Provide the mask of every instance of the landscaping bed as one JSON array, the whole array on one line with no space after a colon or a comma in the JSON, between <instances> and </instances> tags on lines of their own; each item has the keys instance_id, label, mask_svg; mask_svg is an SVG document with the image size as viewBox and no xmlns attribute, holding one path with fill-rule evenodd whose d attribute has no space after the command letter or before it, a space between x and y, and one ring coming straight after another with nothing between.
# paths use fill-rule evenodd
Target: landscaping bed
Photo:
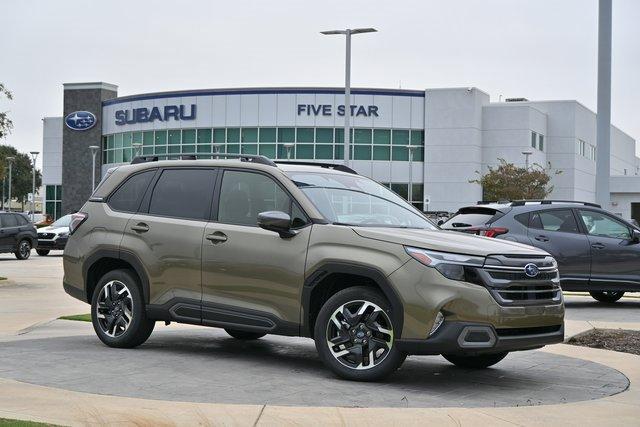
<instances>
[{"instance_id":1,"label":"landscaping bed","mask_svg":"<svg viewBox=\"0 0 640 427\"><path fill-rule=\"evenodd\" d=\"M580 334L568 340L568 344L609 350L640 355L640 331L617 329L595 329L583 334Z\"/></svg>"}]
</instances>

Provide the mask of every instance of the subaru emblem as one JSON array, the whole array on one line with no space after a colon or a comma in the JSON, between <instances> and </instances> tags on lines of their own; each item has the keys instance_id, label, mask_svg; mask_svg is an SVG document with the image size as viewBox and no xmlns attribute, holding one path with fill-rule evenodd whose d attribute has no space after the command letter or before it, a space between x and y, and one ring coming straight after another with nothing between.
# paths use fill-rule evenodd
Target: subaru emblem
<instances>
[{"instance_id":1,"label":"subaru emblem","mask_svg":"<svg viewBox=\"0 0 640 427\"><path fill-rule=\"evenodd\" d=\"M525 265L524 270L525 274L529 277L536 277L539 273L539 269L537 265L532 263L529 263Z\"/></svg>"},{"instance_id":2,"label":"subaru emblem","mask_svg":"<svg viewBox=\"0 0 640 427\"><path fill-rule=\"evenodd\" d=\"M67 127L73 130L77 130L82 131L87 130L93 127L96 123L96 118L94 114L90 112L86 111L77 111L67 115L65 119L65 123Z\"/></svg>"}]
</instances>

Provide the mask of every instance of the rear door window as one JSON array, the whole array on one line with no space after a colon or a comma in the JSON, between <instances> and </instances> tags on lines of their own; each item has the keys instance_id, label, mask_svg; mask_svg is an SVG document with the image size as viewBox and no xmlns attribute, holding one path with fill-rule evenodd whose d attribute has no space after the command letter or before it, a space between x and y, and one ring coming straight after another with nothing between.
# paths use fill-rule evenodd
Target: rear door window
<instances>
[{"instance_id":1,"label":"rear door window","mask_svg":"<svg viewBox=\"0 0 640 427\"><path fill-rule=\"evenodd\" d=\"M578 225L573 212L569 209L561 209L557 210L538 211L531 214L530 227L547 231L575 233L579 233Z\"/></svg>"},{"instance_id":2,"label":"rear door window","mask_svg":"<svg viewBox=\"0 0 640 427\"><path fill-rule=\"evenodd\" d=\"M5 214L0 216L3 228L14 227L18 226L18 221L16 215L12 214Z\"/></svg>"},{"instance_id":3,"label":"rear door window","mask_svg":"<svg viewBox=\"0 0 640 427\"><path fill-rule=\"evenodd\" d=\"M111 196L108 201L108 205L114 210L119 211L136 213L139 207L143 196L156 171L155 169L139 173L128 178Z\"/></svg>"},{"instance_id":4,"label":"rear door window","mask_svg":"<svg viewBox=\"0 0 640 427\"><path fill-rule=\"evenodd\" d=\"M168 169L163 171L154 188L149 207L149 215L197 220L208 220L214 187L215 173L214 169Z\"/></svg>"}]
</instances>

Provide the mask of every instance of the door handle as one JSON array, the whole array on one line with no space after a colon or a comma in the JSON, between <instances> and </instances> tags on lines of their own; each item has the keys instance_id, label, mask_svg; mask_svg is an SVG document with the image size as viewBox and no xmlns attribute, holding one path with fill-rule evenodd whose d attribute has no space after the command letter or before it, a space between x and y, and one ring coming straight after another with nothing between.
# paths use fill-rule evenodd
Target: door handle
<instances>
[{"instance_id":1,"label":"door handle","mask_svg":"<svg viewBox=\"0 0 640 427\"><path fill-rule=\"evenodd\" d=\"M149 229L150 229L148 225L144 223L138 223L138 224L131 226L131 229L139 233L143 233L149 231Z\"/></svg>"},{"instance_id":2,"label":"door handle","mask_svg":"<svg viewBox=\"0 0 640 427\"><path fill-rule=\"evenodd\" d=\"M605 247L605 245L601 243L597 242L599 243L593 243L591 246L592 248L597 249L604 249Z\"/></svg>"},{"instance_id":3,"label":"door handle","mask_svg":"<svg viewBox=\"0 0 640 427\"><path fill-rule=\"evenodd\" d=\"M549 240L549 238L543 235L540 235L535 237L535 240L543 242L548 242Z\"/></svg>"},{"instance_id":4,"label":"door handle","mask_svg":"<svg viewBox=\"0 0 640 427\"><path fill-rule=\"evenodd\" d=\"M211 234L206 235L205 238L210 241L214 244L222 243L226 242L228 238L227 235L221 232L218 231Z\"/></svg>"}]
</instances>

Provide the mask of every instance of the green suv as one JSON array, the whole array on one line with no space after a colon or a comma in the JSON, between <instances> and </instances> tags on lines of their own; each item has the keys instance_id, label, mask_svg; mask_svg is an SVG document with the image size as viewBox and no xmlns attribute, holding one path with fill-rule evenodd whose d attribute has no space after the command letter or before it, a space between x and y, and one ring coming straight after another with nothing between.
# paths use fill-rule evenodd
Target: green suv
<instances>
[{"instance_id":1,"label":"green suv","mask_svg":"<svg viewBox=\"0 0 640 427\"><path fill-rule=\"evenodd\" d=\"M64 254L64 289L71 295L90 304L95 333L107 346L131 348L146 342L157 320L220 327L237 339L250 340L273 334L313 338L321 360L340 377L356 380L377 380L399 368L407 354L440 355L460 367L483 368L497 363L511 351L533 349L564 340L564 309L556 261L545 251L521 244L439 230L423 214L387 188L341 165L276 163L262 156L220 155L226 159L158 161L157 157L138 157L129 165L111 168L88 202L71 220L70 235Z\"/></svg>"}]
</instances>

